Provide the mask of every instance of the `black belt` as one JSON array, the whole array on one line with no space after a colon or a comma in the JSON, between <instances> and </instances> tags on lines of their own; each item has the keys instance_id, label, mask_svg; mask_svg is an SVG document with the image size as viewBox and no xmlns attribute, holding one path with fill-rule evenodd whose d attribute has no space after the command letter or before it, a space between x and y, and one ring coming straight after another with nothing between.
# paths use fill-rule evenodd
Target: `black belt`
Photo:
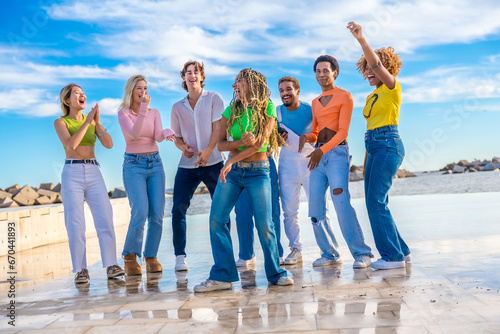
<instances>
[{"instance_id":1,"label":"black belt","mask_svg":"<svg viewBox=\"0 0 500 334\"><path fill-rule=\"evenodd\" d=\"M78 160L72 159L74 160L65 160L65 164L91 164L99 166L99 163L94 159L90 159Z\"/></svg>"},{"instance_id":2,"label":"black belt","mask_svg":"<svg viewBox=\"0 0 500 334\"><path fill-rule=\"evenodd\" d=\"M316 148L318 148L326 144L327 143L318 143L320 142L316 143ZM345 140L340 143L337 145L348 145L348 144L347 140Z\"/></svg>"}]
</instances>

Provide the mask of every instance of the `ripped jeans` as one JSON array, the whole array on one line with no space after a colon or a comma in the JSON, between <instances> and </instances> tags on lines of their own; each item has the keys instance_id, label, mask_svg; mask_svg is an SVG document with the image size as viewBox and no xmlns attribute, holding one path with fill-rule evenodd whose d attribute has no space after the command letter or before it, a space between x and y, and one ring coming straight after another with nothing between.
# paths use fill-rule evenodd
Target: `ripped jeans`
<instances>
[{"instance_id":1,"label":"ripped jeans","mask_svg":"<svg viewBox=\"0 0 500 334\"><path fill-rule=\"evenodd\" d=\"M339 145L323 155L319 164L310 174L310 182L309 215L312 219L313 228L317 243L322 252L322 256L331 259L335 259L341 256L338 250L338 244L331 228L330 222L326 215L327 202L326 201L326 191L330 186L330 192L342 233L352 255L356 259L361 256L368 256L373 257L370 247L365 243L364 236L357 218L356 213L350 202L350 196L348 188L350 160L349 149L347 145Z\"/></svg>"}]
</instances>

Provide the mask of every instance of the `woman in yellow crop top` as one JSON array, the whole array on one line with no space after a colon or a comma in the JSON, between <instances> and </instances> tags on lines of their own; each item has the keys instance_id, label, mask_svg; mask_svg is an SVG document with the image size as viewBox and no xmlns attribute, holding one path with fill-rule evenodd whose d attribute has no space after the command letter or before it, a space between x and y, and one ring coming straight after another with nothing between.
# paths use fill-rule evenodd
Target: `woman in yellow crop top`
<instances>
[{"instance_id":1,"label":"woman in yellow crop top","mask_svg":"<svg viewBox=\"0 0 500 334\"><path fill-rule=\"evenodd\" d=\"M367 98L363 113L367 123L367 131L365 135L365 144L366 150L364 176L366 205L375 242L381 258L370 265L375 269L389 269L405 267L405 263L411 262L410 249L401 236L388 207L388 193L394 177L404 158L404 147L398 131L399 111L401 103L401 87L396 78L402 65L402 63L392 47L384 48L373 51L363 37L361 26L351 21L347 27L360 44L364 54L357 64L357 68L375 89Z\"/></svg>"},{"instance_id":2,"label":"woman in yellow crop top","mask_svg":"<svg viewBox=\"0 0 500 334\"><path fill-rule=\"evenodd\" d=\"M271 188L269 163L266 151L269 141L272 151L277 152L277 129L275 125L276 110L270 99L270 93L266 79L262 74L251 69L243 69L238 75L233 85L234 91L234 99L223 113L219 129L219 136L218 147L219 151L230 151L230 156L220 173L220 177L213 196L210 214L210 238L214 262L208 279L194 287L194 292L206 292L227 289L231 289L231 282L239 280L228 223L230 213L235 205L243 189L247 190L253 207L258 209L254 211L255 226L258 232L264 255L264 263L267 279L271 284L286 285L293 284L293 280L288 277L285 270L280 269L276 238L272 222ZM230 135L234 141L228 140Z\"/></svg>"},{"instance_id":3,"label":"woman in yellow crop top","mask_svg":"<svg viewBox=\"0 0 500 334\"><path fill-rule=\"evenodd\" d=\"M88 204L93 216L101 251L103 267L107 268L107 277L112 278L124 275L123 269L117 265L116 250L116 242L112 214L113 214L106 187L94 155L94 148L97 136L104 147L110 149L114 143L100 121L99 106L93 107L87 116L82 113L86 103L86 97L82 88L75 84L69 84L62 89L60 93L61 107L64 115L53 123L58 136L65 149L66 158L61 177L61 192L64 208L65 223L68 235L70 250L75 278L75 283L87 283L90 278L87 268L86 257L85 232L84 201Z\"/></svg>"}]
</instances>

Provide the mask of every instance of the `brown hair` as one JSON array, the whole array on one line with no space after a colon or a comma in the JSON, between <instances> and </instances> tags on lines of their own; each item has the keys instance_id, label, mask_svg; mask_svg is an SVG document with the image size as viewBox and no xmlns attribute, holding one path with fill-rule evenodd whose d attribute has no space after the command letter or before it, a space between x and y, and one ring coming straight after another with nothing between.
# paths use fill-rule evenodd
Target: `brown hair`
<instances>
[{"instance_id":1,"label":"brown hair","mask_svg":"<svg viewBox=\"0 0 500 334\"><path fill-rule=\"evenodd\" d=\"M77 86L75 87L81 88L81 87L73 83L72 83L63 87L60 92L60 98L61 108L63 112L63 116L68 116L70 111L69 104L67 101L70 98L73 87Z\"/></svg>"},{"instance_id":2,"label":"brown hair","mask_svg":"<svg viewBox=\"0 0 500 334\"><path fill-rule=\"evenodd\" d=\"M231 112L230 116L227 122L226 132L228 137L230 136L230 131L234 124L239 119L245 114L251 125L253 127L247 130L254 133L256 141L267 140L271 148L271 154L278 155L278 141L283 142L282 137L277 135L277 125L274 126L269 138L265 138L268 132L268 127L270 120L267 114L267 107L270 100L271 91L268 87L266 77L259 72L247 68L240 71L236 80L243 80L247 83L250 94L250 100L247 102L246 92L240 92L241 98L237 101L234 94L230 104ZM243 130L240 123L240 129L243 134Z\"/></svg>"},{"instance_id":3,"label":"brown hair","mask_svg":"<svg viewBox=\"0 0 500 334\"><path fill-rule=\"evenodd\" d=\"M190 60L184 64L183 68L180 72L181 77L184 79L187 69L190 65L194 65L196 70L200 72L202 79L201 85L202 89L205 85L204 82L206 77L205 75L204 68L204 64L194 60ZM187 85L185 81L182 82L182 86L187 92L188 90Z\"/></svg>"},{"instance_id":4,"label":"brown hair","mask_svg":"<svg viewBox=\"0 0 500 334\"><path fill-rule=\"evenodd\" d=\"M291 82L293 83L293 87L297 90L301 89L300 88L300 85L298 80L294 77L290 76L285 76L280 79L279 78L278 86L283 82Z\"/></svg>"},{"instance_id":5,"label":"brown hair","mask_svg":"<svg viewBox=\"0 0 500 334\"><path fill-rule=\"evenodd\" d=\"M390 46L386 48L382 48L374 50L375 54L377 55L381 63L389 72L389 73L395 77L399 74L399 69L404 66L400 59L398 54L394 52L396 51ZM357 61L357 70L364 76L365 71L367 66L367 62L364 55Z\"/></svg>"}]
</instances>

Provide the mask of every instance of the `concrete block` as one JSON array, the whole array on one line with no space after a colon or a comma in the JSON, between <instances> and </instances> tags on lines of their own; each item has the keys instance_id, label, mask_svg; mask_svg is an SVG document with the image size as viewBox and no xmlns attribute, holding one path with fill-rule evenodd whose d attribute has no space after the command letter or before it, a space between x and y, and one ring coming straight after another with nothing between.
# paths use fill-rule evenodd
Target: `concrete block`
<instances>
[{"instance_id":1,"label":"concrete block","mask_svg":"<svg viewBox=\"0 0 500 334\"><path fill-rule=\"evenodd\" d=\"M114 189L112 196L112 198L120 198L127 197L127 195L124 187L118 187Z\"/></svg>"},{"instance_id":2,"label":"concrete block","mask_svg":"<svg viewBox=\"0 0 500 334\"><path fill-rule=\"evenodd\" d=\"M466 171L466 167L458 166L460 165L455 165L452 171L454 173L464 173Z\"/></svg>"},{"instance_id":3,"label":"concrete block","mask_svg":"<svg viewBox=\"0 0 500 334\"><path fill-rule=\"evenodd\" d=\"M0 199L3 199L7 197L11 198L12 196L12 194L4 191L0 190Z\"/></svg>"},{"instance_id":4,"label":"concrete block","mask_svg":"<svg viewBox=\"0 0 500 334\"><path fill-rule=\"evenodd\" d=\"M60 199L60 195L59 193L48 190L45 190L40 188L37 192L39 196L45 196L49 198L51 204L52 203L56 203L56 200ZM45 203L48 204L50 203Z\"/></svg>"},{"instance_id":5,"label":"concrete block","mask_svg":"<svg viewBox=\"0 0 500 334\"><path fill-rule=\"evenodd\" d=\"M39 189L47 190L52 191L52 189L56 186L52 183L41 183Z\"/></svg>"},{"instance_id":6,"label":"concrete block","mask_svg":"<svg viewBox=\"0 0 500 334\"><path fill-rule=\"evenodd\" d=\"M51 190L51 191L58 192L60 193L61 189L61 183L59 183L52 189Z\"/></svg>"},{"instance_id":7,"label":"concrete block","mask_svg":"<svg viewBox=\"0 0 500 334\"><path fill-rule=\"evenodd\" d=\"M53 204L53 200L51 200L48 196L44 196L46 195L38 197L35 201L35 205L42 205L49 204Z\"/></svg>"},{"instance_id":8,"label":"concrete block","mask_svg":"<svg viewBox=\"0 0 500 334\"><path fill-rule=\"evenodd\" d=\"M8 192L12 194L18 191L20 188L19 184L16 184L12 186L5 189L6 192Z\"/></svg>"},{"instance_id":9,"label":"concrete block","mask_svg":"<svg viewBox=\"0 0 500 334\"><path fill-rule=\"evenodd\" d=\"M0 199L0 208L17 207L19 206L16 202L11 199L13 198L7 197L3 198L5 199Z\"/></svg>"},{"instance_id":10,"label":"concrete block","mask_svg":"<svg viewBox=\"0 0 500 334\"><path fill-rule=\"evenodd\" d=\"M18 203L20 205L26 206L28 205L32 205L36 202L35 201L39 196L37 192L33 190L30 186L26 185L25 186L17 191L12 197L12 199Z\"/></svg>"}]
</instances>

